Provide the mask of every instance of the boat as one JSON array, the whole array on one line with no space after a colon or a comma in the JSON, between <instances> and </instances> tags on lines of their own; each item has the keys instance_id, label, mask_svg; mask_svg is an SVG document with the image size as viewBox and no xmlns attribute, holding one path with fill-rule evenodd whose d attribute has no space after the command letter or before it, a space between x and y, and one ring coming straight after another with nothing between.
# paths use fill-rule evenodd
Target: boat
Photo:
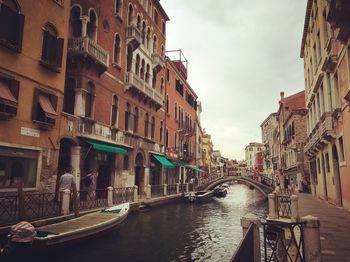
<instances>
[{"instance_id":1,"label":"boat","mask_svg":"<svg viewBox=\"0 0 350 262\"><path fill-rule=\"evenodd\" d=\"M73 244L82 240L96 237L106 233L114 229L124 221L130 211L130 207L129 203L124 203L119 205L118 205L95 212L84 215L80 217L57 223L36 228L37 234L34 238L32 246L34 251L40 251L49 248L55 248Z\"/></svg>"},{"instance_id":2,"label":"boat","mask_svg":"<svg viewBox=\"0 0 350 262\"><path fill-rule=\"evenodd\" d=\"M183 198L184 201L190 203L198 203L206 201L212 198L214 194L214 190L209 190L211 191L203 191L191 192L184 195Z\"/></svg>"},{"instance_id":3,"label":"boat","mask_svg":"<svg viewBox=\"0 0 350 262\"><path fill-rule=\"evenodd\" d=\"M227 195L227 191L228 191L227 187L223 185L219 186L214 189L214 196L217 197L225 197Z\"/></svg>"}]
</instances>

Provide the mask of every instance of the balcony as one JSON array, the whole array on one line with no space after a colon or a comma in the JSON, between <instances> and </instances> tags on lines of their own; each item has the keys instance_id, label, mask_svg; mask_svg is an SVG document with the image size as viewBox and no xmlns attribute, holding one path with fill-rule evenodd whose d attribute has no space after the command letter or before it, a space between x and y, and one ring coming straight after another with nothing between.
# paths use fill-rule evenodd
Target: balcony
<instances>
[{"instance_id":1,"label":"balcony","mask_svg":"<svg viewBox=\"0 0 350 262\"><path fill-rule=\"evenodd\" d=\"M128 25L126 29L126 42L128 46L131 46L133 51L137 49L140 45L142 41L141 32L138 30L136 25Z\"/></svg>"},{"instance_id":2,"label":"balcony","mask_svg":"<svg viewBox=\"0 0 350 262\"><path fill-rule=\"evenodd\" d=\"M194 159L194 154L192 153L187 153L183 152L182 155L180 152L179 159L179 160L187 162L192 162Z\"/></svg>"},{"instance_id":3,"label":"balcony","mask_svg":"<svg viewBox=\"0 0 350 262\"><path fill-rule=\"evenodd\" d=\"M163 105L163 97L161 94L151 87L143 80L134 73L130 72L128 72L126 76L126 79L125 90L127 90L130 88L138 92L139 95L147 101L147 99L154 103L158 109Z\"/></svg>"},{"instance_id":4,"label":"balcony","mask_svg":"<svg viewBox=\"0 0 350 262\"><path fill-rule=\"evenodd\" d=\"M152 62L155 70L158 72L163 68L164 68L165 60L164 56L160 54L155 53L153 54L152 55Z\"/></svg>"},{"instance_id":5,"label":"balcony","mask_svg":"<svg viewBox=\"0 0 350 262\"><path fill-rule=\"evenodd\" d=\"M68 52L70 56L81 56L90 58L90 59L98 65L102 72L103 72L108 68L109 64L109 55L108 51L105 50L94 41L88 37L87 36L85 37L81 37L69 38L68 45Z\"/></svg>"},{"instance_id":6,"label":"balcony","mask_svg":"<svg viewBox=\"0 0 350 262\"><path fill-rule=\"evenodd\" d=\"M333 119L331 113L326 113L322 116L321 120L320 131L321 137L329 141L330 139L335 138L335 132L333 124Z\"/></svg>"},{"instance_id":7,"label":"balcony","mask_svg":"<svg viewBox=\"0 0 350 262\"><path fill-rule=\"evenodd\" d=\"M79 129L79 117L73 115L67 114L69 113L62 112L61 114L60 133L62 137L68 137L75 138Z\"/></svg>"},{"instance_id":8,"label":"balcony","mask_svg":"<svg viewBox=\"0 0 350 262\"><path fill-rule=\"evenodd\" d=\"M329 38L326 44L326 48L327 56L322 66L322 71L329 72L327 73L332 73L335 69L337 65L338 61L338 59L336 47L336 40L334 37L330 37L332 38Z\"/></svg>"},{"instance_id":9,"label":"balcony","mask_svg":"<svg viewBox=\"0 0 350 262\"><path fill-rule=\"evenodd\" d=\"M337 35L337 39L344 44L346 43L348 38L350 35L350 15L349 17L350 9L350 1L346 0L333 0L330 2L330 6L329 11L327 16L327 20L331 25L333 29L339 28L339 31Z\"/></svg>"}]
</instances>

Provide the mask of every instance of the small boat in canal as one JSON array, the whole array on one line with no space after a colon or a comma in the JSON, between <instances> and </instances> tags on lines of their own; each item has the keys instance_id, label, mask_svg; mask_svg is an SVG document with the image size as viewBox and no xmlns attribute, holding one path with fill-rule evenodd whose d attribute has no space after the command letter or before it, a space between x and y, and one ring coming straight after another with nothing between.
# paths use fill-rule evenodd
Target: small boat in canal
<instances>
[{"instance_id":1,"label":"small boat in canal","mask_svg":"<svg viewBox=\"0 0 350 262\"><path fill-rule=\"evenodd\" d=\"M124 203L96 212L87 214L77 218L57 223L36 228L37 234L32 245L34 251L65 246L68 244L70 245L85 239L90 239L101 235L114 229L124 221L130 211L130 207L129 203Z\"/></svg>"},{"instance_id":2,"label":"small boat in canal","mask_svg":"<svg viewBox=\"0 0 350 262\"><path fill-rule=\"evenodd\" d=\"M184 195L183 198L184 201L190 203L199 203L204 202L210 199L214 196L214 190L209 190L211 191L204 191L190 192Z\"/></svg>"},{"instance_id":3,"label":"small boat in canal","mask_svg":"<svg viewBox=\"0 0 350 262\"><path fill-rule=\"evenodd\" d=\"M219 198L224 197L227 195L227 191L228 191L227 187L225 185L221 185L217 187L214 190L214 196Z\"/></svg>"}]
</instances>

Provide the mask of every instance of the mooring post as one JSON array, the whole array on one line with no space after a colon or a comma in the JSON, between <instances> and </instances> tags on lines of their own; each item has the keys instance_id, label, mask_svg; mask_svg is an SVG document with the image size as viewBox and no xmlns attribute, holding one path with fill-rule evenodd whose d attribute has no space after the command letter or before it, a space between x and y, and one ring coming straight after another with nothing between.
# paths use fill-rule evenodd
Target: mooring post
<instances>
[{"instance_id":1,"label":"mooring post","mask_svg":"<svg viewBox=\"0 0 350 262\"><path fill-rule=\"evenodd\" d=\"M189 184L188 183L184 184L186 185L186 193L190 192L189 191Z\"/></svg>"},{"instance_id":2,"label":"mooring post","mask_svg":"<svg viewBox=\"0 0 350 262\"><path fill-rule=\"evenodd\" d=\"M309 215L301 218L301 221L306 223L303 228L303 231L304 241L303 241L305 253L305 261L321 262L321 252L320 231L320 222L317 217L316 217Z\"/></svg>"},{"instance_id":3,"label":"mooring post","mask_svg":"<svg viewBox=\"0 0 350 262\"><path fill-rule=\"evenodd\" d=\"M180 188L179 183L176 183L176 193L179 194L180 192Z\"/></svg>"},{"instance_id":4,"label":"mooring post","mask_svg":"<svg viewBox=\"0 0 350 262\"><path fill-rule=\"evenodd\" d=\"M61 209L62 215L68 215L70 212L69 208L70 204L70 190L66 189L60 194L63 194L62 199L62 207Z\"/></svg>"},{"instance_id":5,"label":"mooring post","mask_svg":"<svg viewBox=\"0 0 350 262\"><path fill-rule=\"evenodd\" d=\"M107 203L108 207L114 206L113 205L113 187L109 186L107 189L108 194L107 195Z\"/></svg>"},{"instance_id":6,"label":"mooring post","mask_svg":"<svg viewBox=\"0 0 350 262\"><path fill-rule=\"evenodd\" d=\"M146 187L146 198L149 199L151 198L151 185L148 184Z\"/></svg>"},{"instance_id":7,"label":"mooring post","mask_svg":"<svg viewBox=\"0 0 350 262\"><path fill-rule=\"evenodd\" d=\"M268 195L268 212L269 210L268 217L270 219L276 219L278 218L276 210L276 194L272 193L271 193L269 194Z\"/></svg>"},{"instance_id":8,"label":"mooring post","mask_svg":"<svg viewBox=\"0 0 350 262\"><path fill-rule=\"evenodd\" d=\"M134 197L133 201L136 202L138 201L138 186L136 185L134 185Z\"/></svg>"},{"instance_id":9,"label":"mooring post","mask_svg":"<svg viewBox=\"0 0 350 262\"><path fill-rule=\"evenodd\" d=\"M164 184L163 193L164 196L168 195L167 194L167 184Z\"/></svg>"}]
</instances>

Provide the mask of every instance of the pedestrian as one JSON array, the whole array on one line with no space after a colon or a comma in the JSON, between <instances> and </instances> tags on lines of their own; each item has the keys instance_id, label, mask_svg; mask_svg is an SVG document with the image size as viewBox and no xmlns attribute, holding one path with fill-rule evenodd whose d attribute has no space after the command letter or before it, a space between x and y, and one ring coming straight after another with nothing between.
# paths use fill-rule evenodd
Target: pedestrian
<instances>
[{"instance_id":1,"label":"pedestrian","mask_svg":"<svg viewBox=\"0 0 350 262\"><path fill-rule=\"evenodd\" d=\"M59 198L59 202L62 202L63 195L63 191L67 189L71 191L72 191L73 187L75 187L75 179L73 175L71 173L71 169L66 167L65 172L63 175L61 175L59 182L59 194L60 194Z\"/></svg>"}]
</instances>

